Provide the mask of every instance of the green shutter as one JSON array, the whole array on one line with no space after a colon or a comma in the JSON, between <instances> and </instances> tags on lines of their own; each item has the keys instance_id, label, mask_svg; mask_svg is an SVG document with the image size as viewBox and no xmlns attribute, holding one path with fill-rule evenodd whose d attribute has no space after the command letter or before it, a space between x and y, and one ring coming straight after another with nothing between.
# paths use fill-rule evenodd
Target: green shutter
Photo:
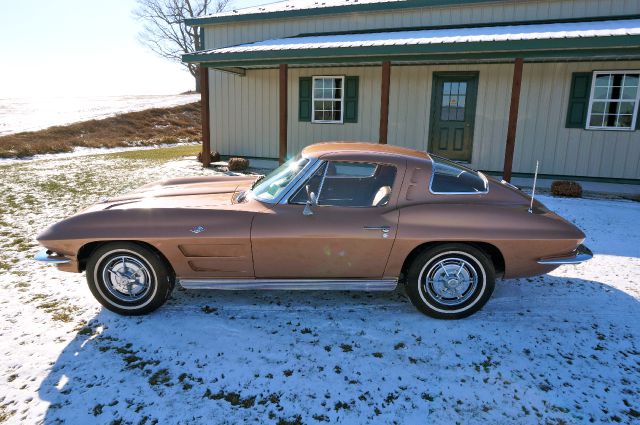
<instances>
[{"instance_id":1,"label":"green shutter","mask_svg":"<svg viewBox=\"0 0 640 425\"><path fill-rule=\"evenodd\" d=\"M299 77L299 121L304 122L311 122L312 106L312 77Z\"/></svg>"},{"instance_id":2,"label":"green shutter","mask_svg":"<svg viewBox=\"0 0 640 425\"><path fill-rule=\"evenodd\" d=\"M570 95L567 115L566 126L568 128L586 128L592 78L592 73L578 72L580 73L573 73L572 78Z\"/></svg>"},{"instance_id":3,"label":"green shutter","mask_svg":"<svg viewBox=\"0 0 640 425\"><path fill-rule=\"evenodd\" d=\"M358 109L359 87L359 76L351 76L345 78L345 95L344 118L344 123L358 123Z\"/></svg>"}]
</instances>

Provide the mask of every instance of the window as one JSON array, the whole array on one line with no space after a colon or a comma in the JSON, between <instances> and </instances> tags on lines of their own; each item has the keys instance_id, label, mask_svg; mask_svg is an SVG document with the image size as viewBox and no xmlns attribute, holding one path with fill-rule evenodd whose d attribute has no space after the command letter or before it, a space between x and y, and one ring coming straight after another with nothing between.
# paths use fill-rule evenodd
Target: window
<instances>
[{"instance_id":1,"label":"window","mask_svg":"<svg viewBox=\"0 0 640 425\"><path fill-rule=\"evenodd\" d=\"M310 187L308 191L316 193L319 206L364 207L380 207L389 204L397 169L393 166L380 164L348 162L329 162L322 165L293 196L288 202L294 204L303 204L307 202L306 186Z\"/></svg>"},{"instance_id":2,"label":"window","mask_svg":"<svg viewBox=\"0 0 640 425\"><path fill-rule=\"evenodd\" d=\"M250 196L262 201L269 202L274 201L281 193L300 173L308 163L308 159L301 159L299 156L288 161L255 183L251 190Z\"/></svg>"},{"instance_id":3,"label":"window","mask_svg":"<svg viewBox=\"0 0 640 425\"><path fill-rule=\"evenodd\" d=\"M344 93L344 77L329 77L324 76L320 77L313 77L313 82L312 103L313 107L312 114L313 122L318 123L343 123Z\"/></svg>"},{"instance_id":4,"label":"window","mask_svg":"<svg viewBox=\"0 0 640 425\"><path fill-rule=\"evenodd\" d=\"M640 71L608 71L606 72L594 72L592 84L587 123L587 129L631 130L635 129L638 106Z\"/></svg>"},{"instance_id":5,"label":"window","mask_svg":"<svg viewBox=\"0 0 640 425\"><path fill-rule=\"evenodd\" d=\"M448 82L444 81L443 85L442 106L440 114L440 121L465 121L465 113L467 90L467 82Z\"/></svg>"},{"instance_id":6,"label":"window","mask_svg":"<svg viewBox=\"0 0 640 425\"><path fill-rule=\"evenodd\" d=\"M486 178L480 173L456 163L441 157L431 155L433 170L430 188L431 192L435 194L470 194L487 193L488 189L488 183Z\"/></svg>"}]
</instances>

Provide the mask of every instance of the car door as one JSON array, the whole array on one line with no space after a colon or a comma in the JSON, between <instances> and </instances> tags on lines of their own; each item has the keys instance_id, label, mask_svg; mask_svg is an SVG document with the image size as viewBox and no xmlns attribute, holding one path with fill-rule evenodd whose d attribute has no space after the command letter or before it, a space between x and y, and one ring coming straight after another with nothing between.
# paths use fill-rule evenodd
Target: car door
<instances>
[{"instance_id":1,"label":"car door","mask_svg":"<svg viewBox=\"0 0 640 425\"><path fill-rule=\"evenodd\" d=\"M405 169L404 160L385 162L340 160L336 161L323 161L309 179L303 182L284 199L267 212L257 214L253 222L251 239L256 278L306 278L311 279L334 278L382 278L395 237L398 223L397 196ZM317 195L317 205L311 206L312 215L304 215L307 193L306 186Z\"/></svg>"}]
</instances>

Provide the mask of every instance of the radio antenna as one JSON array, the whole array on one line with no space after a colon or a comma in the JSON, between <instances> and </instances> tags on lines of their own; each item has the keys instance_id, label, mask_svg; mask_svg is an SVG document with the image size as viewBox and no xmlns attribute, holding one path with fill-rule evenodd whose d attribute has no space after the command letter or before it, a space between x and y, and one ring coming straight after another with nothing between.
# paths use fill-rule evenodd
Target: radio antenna
<instances>
[{"instance_id":1,"label":"radio antenna","mask_svg":"<svg viewBox=\"0 0 640 425\"><path fill-rule=\"evenodd\" d=\"M529 213L533 213L533 206L537 181L539 166L539 161L536 161L536 167L535 171L534 178L532 193L530 205L530 207L528 211Z\"/></svg>"}]
</instances>

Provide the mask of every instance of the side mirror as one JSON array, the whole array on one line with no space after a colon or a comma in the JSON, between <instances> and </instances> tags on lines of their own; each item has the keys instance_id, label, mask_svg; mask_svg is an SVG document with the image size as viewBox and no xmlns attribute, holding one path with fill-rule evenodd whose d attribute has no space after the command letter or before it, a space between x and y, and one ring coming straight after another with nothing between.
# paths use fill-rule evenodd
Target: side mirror
<instances>
[{"instance_id":1,"label":"side mirror","mask_svg":"<svg viewBox=\"0 0 640 425\"><path fill-rule=\"evenodd\" d=\"M312 215L314 214L312 209L312 205L313 206L317 205L317 198L314 192L311 192L309 187L307 184L306 189L307 195L307 199L305 207L303 211L303 215L308 216Z\"/></svg>"}]
</instances>

